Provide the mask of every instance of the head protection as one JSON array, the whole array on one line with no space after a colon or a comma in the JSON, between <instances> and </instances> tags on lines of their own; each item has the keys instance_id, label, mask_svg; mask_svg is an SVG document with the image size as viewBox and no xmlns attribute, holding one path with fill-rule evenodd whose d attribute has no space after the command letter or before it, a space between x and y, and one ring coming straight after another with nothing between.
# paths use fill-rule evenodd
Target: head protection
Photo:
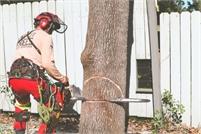
<instances>
[{"instance_id":1,"label":"head protection","mask_svg":"<svg viewBox=\"0 0 201 134\"><path fill-rule=\"evenodd\" d=\"M34 24L35 28L39 25L43 30L47 30L48 33L52 33L53 31L54 30L59 33L63 33L67 30L67 26L58 16L53 14L49 12L43 12L40 14L35 18L34 19Z\"/></svg>"}]
</instances>

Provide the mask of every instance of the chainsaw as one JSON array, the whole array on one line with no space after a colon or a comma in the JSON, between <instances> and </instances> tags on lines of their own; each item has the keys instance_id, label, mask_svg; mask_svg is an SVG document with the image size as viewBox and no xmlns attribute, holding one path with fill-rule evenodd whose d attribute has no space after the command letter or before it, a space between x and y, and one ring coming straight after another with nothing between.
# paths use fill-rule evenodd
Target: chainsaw
<instances>
[{"instance_id":1,"label":"chainsaw","mask_svg":"<svg viewBox=\"0 0 201 134\"><path fill-rule=\"evenodd\" d=\"M69 101L96 101L94 100L90 100L83 97L82 96L81 92L82 93L80 89L74 85L70 85L69 87L68 85L68 90L69 90L71 94L71 99L70 97ZM107 100L103 100L101 101L106 101L114 103L146 103L151 101L149 99L135 98L115 98L113 99Z\"/></svg>"}]
</instances>

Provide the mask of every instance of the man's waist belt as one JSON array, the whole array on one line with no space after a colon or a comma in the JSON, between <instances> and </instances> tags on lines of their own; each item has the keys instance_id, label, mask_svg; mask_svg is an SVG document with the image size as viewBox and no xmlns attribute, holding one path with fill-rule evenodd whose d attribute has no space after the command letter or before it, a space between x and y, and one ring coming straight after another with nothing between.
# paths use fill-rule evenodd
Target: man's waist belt
<instances>
[{"instance_id":1,"label":"man's waist belt","mask_svg":"<svg viewBox=\"0 0 201 134\"><path fill-rule=\"evenodd\" d=\"M35 64L30 60L23 57L22 58L15 60L11 66L10 71L8 74L9 78L22 78L33 79L37 79L39 77L43 77L44 75L43 70L40 69L38 65Z\"/></svg>"}]
</instances>

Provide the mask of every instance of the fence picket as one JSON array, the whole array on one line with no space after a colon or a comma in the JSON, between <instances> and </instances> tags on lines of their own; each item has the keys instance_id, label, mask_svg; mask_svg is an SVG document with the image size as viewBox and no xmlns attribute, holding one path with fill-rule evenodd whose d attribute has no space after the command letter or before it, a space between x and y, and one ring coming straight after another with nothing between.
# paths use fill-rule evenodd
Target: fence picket
<instances>
[{"instance_id":1,"label":"fence picket","mask_svg":"<svg viewBox=\"0 0 201 134\"><path fill-rule=\"evenodd\" d=\"M171 23L170 24L170 29L171 47L171 65L171 91L173 95L173 96L176 100L180 101L180 39L180 17L179 13L171 13L170 16Z\"/></svg>"},{"instance_id":2,"label":"fence picket","mask_svg":"<svg viewBox=\"0 0 201 134\"><path fill-rule=\"evenodd\" d=\"M31 15L31 9L30 11L31 7L31 3L24 3L24 19L25 23L24 28L25 26L25 31L23 32L27 32L27 31L32 29L33 27L34 20L32 16Z\"/></svg>"},{"instance_id":3,"label":"fence picket","mask_svg":"<svg viewBox=\"0 0 201 134\"><path fill-rule=\"evenodd\" d=\"M74 29L73 33L74 41L74 51L75 55L74 53L75 63L75 70L76 68L75 73L76 71L75 76L77 80L77 82L79 81L79 83L77 83L75 84L78 85L81 87L82 87L82 82L81 84L82 79L83 78L79 76L83 76L83 71L78 72L77 70L82 70L81 58L81 54L83 50L83 49L82 45L83 47L82 41L81 34L76 34L78 33L82 33L81 28L82 27L81 20L81 13L79 5L81 5L80 1L76 1L78 2L72 2L73 15L72 17L73 21L73 25ZM76 9L78 10L75 10ZM81 45L78 45L79 44Z\"/></svg>"},{"instance_id":4,"label":"fence picket","mask_svg":"<svg viewBox=\"0 0 201 134\"><path fill-rule=\"evenodd\" d=\"M47 12L47 1L41 1L39 4L40 9L40 13L43 12Z\"/></svg>"},{"instance_id":5,"label":"fence picket","mask_svg":"<svg viewBox=\"0 0 201 134\"><path fill-rule=\"evenodd\" d=\"M65 38L66 42L65 41L66 49L66 57L68 62L67 67L67 72L68 76L70 79L70 84L75 84L76 80L75 73L74 74L75 70L75 66L74 51L75 47L73 35L73 15L72 17L73 13L73 10L71 4L72 6L72 1L70 0L71 1L66 1L64 2L64 6L65 18L64 16L65 21L68 26L68 28L65 34ZM69 51L70 50L72 51Z\"/></svg>"},{"instance_id":6,"label":"fence picket","mask_svg":"<svg viewBox=\"0 0 201 134\"><path fill-rule=\"evenodd\" d=\"M13 28L15 26L16 28L16 20L13 20L11 17L11 13L12 15L11 11L13 10L10 10L10 6L8 5L4 5L3 8L3 26L4 24L3 29L3 35L4 33L3 37L5 45L5 48L4 48L7 53L8 51L10 56L5 57L6 63L5 67L7 72L10 68L11 63L12 64L14 53L14 51L12 51L16 48L12 46L14 45L15 46L16 43L13 44L13 41L11 40L14 40L16 36L15 31L16 33L16 29L10 29ZM5 99L3 103L3 108L8 111L13 111L13 107L9 100L7 99ZM10 36L5 36L8 35Z\"/></svg>"},{"instance_id":7,"label":"fence picket","mask_svg":"<svg viewBox=\"0 0 201 134\"><path fill-rule=\"evenodd\" d=\"M18 35L18 37L25 33L25 29L24 24L25 26L24 17L24 8L23 3L20 3L16 5L17 7L17 11L16 11L18 18L17 16L17 20L18 24L17 22L18 31L17 29Z\"/></svg>"},{"instance_id":8,"label":"fence picket","mask_svg":"<svg viewBox=\"0 0 201 134\"><path fill-rule=\"evenodd\" d=\"M87 29L88 23L88 13L89 11L88 6L89 2L88 1L84 1L80 0L82 2L79 4L83 5L81 7L81 13L80 11L81 15L81 25L82 23L81 27L82 35L81 33L82 39L82 49L84 49L86 40Z\"/></svg>"},{"instance_id":9,"label":"fence picket","mask_svg":"<svg viewBox=\"0 0 201 134\"><path fill-rule=\"evenodd\" d=\"M183 119L182 121L186 123L188 125L190 125L190 105L191 85L190 66L190 49L191 51L190 44L190 37L191 33L190 28L190 13L188 12L183 12L180 14L181 18L181 38L181 43L180 47L181 53L181 89L180 93L181 97L181 102L185 107L185 112L183 115Z\"/></svg>"},{"instance_id":10,"label":"fence picket","mask_svg":"<svg viewBox=\"0 0 201 134\"><path fill-rule=\"evenodd\" d=\"M33 19L40 13L39 2L33 2L32 5L32 9L31 7L32 11L32 17Z\"/></svg>"},{"instance_id":11,"label":"fence picket","mask_svg":"<svg viewBox=\"0 0 201 134\"><path fill-rule=\"evenodd\" d=\"M53 33L56 37L56 40L54 40L54 46L57 46L55 47L54 48L55 58L57 69L58 67L58 71L59 69L61 73L65 75L67 74L66 70L65 66L66 68L66 57L65 52L66 46L64 44L64 36L65 35L61 34L55 32ZM57 2L55 6L56 10L55 14L57 14L61 20L64 20L64 15L63 0L59 0L61 1Z\"/></svg>"},{"instance_id":12,"label":"fence picket","mask_svg":"<svg viewBox=\"0 0 201 134\"><path fill-rule=\"evenodd\" d=\"M191 106L192 114L191 112L192 118L192 126L197 127L201 121L201 90L200 92L201 86L201 49L201 45L200 47L201 41L201 16L200 12L196 11L198 12L193 12L191 15L191 39L192 53L191 51L192 57L192 91Z\"/></svg>"},{"instance_id":13,"label":"fence picket","mask_svg":"<svg viewBox=\"0 0 201 134\"><path fill-rule=\"evenodd\" d=\"M160 14L160 57L161 73L161 93L163 93L165 89L170 91L170 19L169 19L170 17L168 13L164 13Z\"/></svg>"},{"instance_id":14,"label":"fence picket","mask_svg":"<svg viewBox=\"0 0 201 134\"><path fill-rule=\"evenodd\" d=\"M55 13L56 8L55 10L56 6L55 8L55 1L50 1L46 4L48 4L47 7L48 10L46 11L50 12Z\"/></svg>"}]
</instances>

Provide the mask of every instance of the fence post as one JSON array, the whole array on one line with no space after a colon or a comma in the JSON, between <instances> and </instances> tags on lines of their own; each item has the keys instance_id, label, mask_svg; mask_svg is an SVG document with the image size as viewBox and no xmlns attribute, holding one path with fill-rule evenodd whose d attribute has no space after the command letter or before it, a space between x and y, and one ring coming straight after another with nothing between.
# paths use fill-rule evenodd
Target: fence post
<instances>
[{"instance_id":1,"label":"fence post","mask_svg":"<svg viewBox=\"0 0 201 134\"><path fill-rule=\"evenodd\" d=\"M150 45L151 60L152 64L152 73L153 91L153 113L157 110L161 110L162 107L161 102L161 98L160 81L160 67L158 51L158 44L157 27L157 15L155 3L155 0L146 0L147 6L148 24L149 33Z\"/></svg>"}]
</instances>

